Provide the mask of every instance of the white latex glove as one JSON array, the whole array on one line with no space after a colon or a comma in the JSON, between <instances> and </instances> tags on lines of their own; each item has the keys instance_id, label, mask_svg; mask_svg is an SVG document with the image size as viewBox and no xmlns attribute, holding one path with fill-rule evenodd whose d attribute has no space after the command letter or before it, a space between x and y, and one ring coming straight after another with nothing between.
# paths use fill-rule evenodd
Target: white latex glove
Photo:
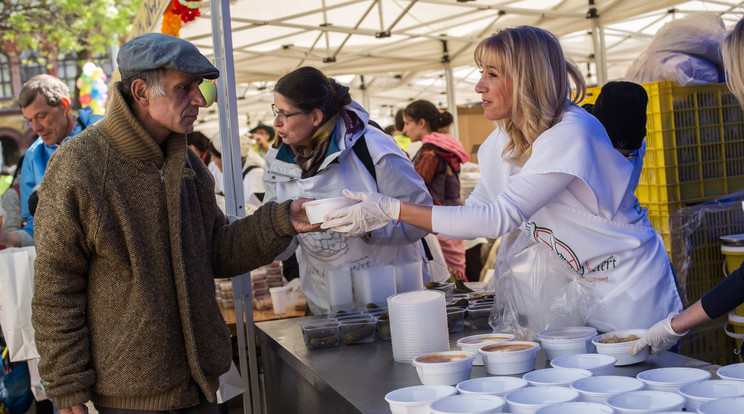
<instances>
[{"instance_id":1,"label":"white latex glove","mask_svg":"<svg viewBox=\"0 0 744 414\"><path fill-rule=\"evenodd\" d=\"M652 355L658 355L675 345L680 338L688 333L689 331L679 334L674 331L671 326L671 321L678 313L672 311L667 318L658 322L649 329L646 332L629 350L630 355L635 355L648 346Z\"/></svg>"},{"instance_id":2,"label":"white latex glove","mask_svg":"<svg viewBox=\"0 0 744 414\"><path fill-rule=\"evenodd\" d=\"M322 229L329 229L338 232L348 233L351 236L355 236L362 235L387 225L392 221L397 221L400 214L400 200L382 195L378 193L358 192L354 192L347 190L343 190L343 193L346 197L360 202L355 205L327 213L323 219Z\"/></svg>"},{"instance_id":3,"label":"white latex glove","mask_svg":"<svg viewBox=\"0 0 744 414\"><path fill-rule=\"evenodd\" d=\"M287 283L285 286L288 292L300 291L301 289L301 284L300 279L301 278L297 277Z\"/></svg>"}]
</instances>

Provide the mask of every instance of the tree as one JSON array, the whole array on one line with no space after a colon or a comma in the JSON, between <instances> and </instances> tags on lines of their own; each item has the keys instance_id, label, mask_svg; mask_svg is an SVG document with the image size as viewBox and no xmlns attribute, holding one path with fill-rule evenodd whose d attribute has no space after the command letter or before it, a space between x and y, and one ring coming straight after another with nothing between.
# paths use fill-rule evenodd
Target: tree
<instances>
[{"instance_id":1,"label":"tree","mask_svg":"<svg viewBox=\"0 0 744 414\"><path fill-rule=\"evenodd\" d=\"M43 50L47 56L55 57L60 53L79 52L85 50L92 54L105 53L116 42L124 41L134 16L142 0L0 0L0 41L6 45L11 45L18 51L28 49Z\"/></svg>"}]
</instances>

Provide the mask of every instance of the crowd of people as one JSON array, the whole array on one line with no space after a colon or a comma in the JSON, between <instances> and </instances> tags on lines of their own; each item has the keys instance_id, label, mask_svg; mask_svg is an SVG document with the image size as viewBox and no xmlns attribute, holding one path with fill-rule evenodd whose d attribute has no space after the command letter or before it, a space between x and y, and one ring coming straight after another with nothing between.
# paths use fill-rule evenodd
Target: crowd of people
<instances>
[{"instance_id":1,"label":"crowd of people","mask_svg":"<svg viewBox=\"0 0 744 414\"><path fill-rule=\"evenodd\" d=\"M229 369L232 352L227 330L214 297L214 278L241 275L275 260L297 260L300 285L313 314L329 312L328 273L421 263L423 281L435 279L430 250L441 247L447 266L456 278L465 275L464 239L518 235L553 253L542 265L563 267L591 283L598 298L585 322L602 332L632 328L649 328L633 352L648 346L655 354L672 347L689 328L744 302L744 270L738 269L699 302L683 311L674 273L663 242L634 195L643 162L647 96L642 87L624 81L606 84L594 107L580 108L586 87L581 72L564 54L556 36L540 28L522 26L501 29L479 42L474 60L482 74L474 90L481 96L485 117L497 126L478 151L482 178L467 200L460 200L459 170L471 155L447 132L454 116L425 100L414 101L398 112L395 125L385 133L351 96L348 89L314 67L301 67L279 78L273 90L273 125L259 123L239 140L246 217L231 220L224 212L221 136L208 137L193 129L200 108L207 105L198 85L221 74L192 43L166 34L150 33L128 40L116 56L121 79L112 85L105 118L80 110L73 115L68 87L52 75L39 75L25 84L18 99L22 113L39 139L28 149L12 186L3 197L5 226L0 233L0 244L10 247L37 246L32 319L41 360L38 369L61 414L84 414L89 400L101 414L163 413L216 413L217 378ZM723 54L734 94L744 103L744 75L739 64L744 46L744 23L739 22L724 40ZM344 195L359 203L328 214L323 224L310 224L302 207L305 201ZM437 247L427 244L429 232L438 235Z\"/></svg>"}]
</instances>

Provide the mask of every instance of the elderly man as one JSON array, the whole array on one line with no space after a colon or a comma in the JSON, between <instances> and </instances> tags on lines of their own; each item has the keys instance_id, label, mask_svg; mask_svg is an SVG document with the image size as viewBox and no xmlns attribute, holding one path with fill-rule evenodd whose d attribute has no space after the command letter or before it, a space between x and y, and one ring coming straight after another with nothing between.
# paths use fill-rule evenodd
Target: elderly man
<instances>
[{"instance_id":1,"label":"elderly man","mask_svg":"<svg viewBox=\"0 0 744 414\"><path fill-rule=\"evenodd\" d=\"M199 110L206 102L198 87L202 80L218 78L219 72L190 42L168 35L152 33L133 38L122 46L117 58L122 79L113 86L106 118L61 147L50 162L41 190L37 212L37 256L32 318L41 359L40 376L48 382L47 395L55 397L62 414L85 413L84 403L90 399L101 414L174 412L216 413L215 395L219 376L229 369L232 356L229 333L215 300L213 278L234 276L265 265L285 249L297 232L318 230L309 224L299 200L265 204L251 216L230 223L216 205L211 174L196 154L188 149L185 134L191 132Z\"/></svg>"},{"instance_id":2,"label":"elderly man","mask_svg":"<svg viewBox=\"0 0 744 414\"><path fill-rule=\"evenodd\" d=\"M22 114L38 138L26 151L20 177L20 189L21 215L26 224L21 230L10 232L0 231L0 244L12 247L33 246L34 218L29 207L29 198L38 186L44 176L47 164L53 152L65 141L81 132L89 126L103 118L103 116L94 114L90 108L81 108L75 117L72 112L69 90L66 84L54 76L43 74L32 78L25 83L19 95L18 101Z\"/></svg>"}]
</instances>

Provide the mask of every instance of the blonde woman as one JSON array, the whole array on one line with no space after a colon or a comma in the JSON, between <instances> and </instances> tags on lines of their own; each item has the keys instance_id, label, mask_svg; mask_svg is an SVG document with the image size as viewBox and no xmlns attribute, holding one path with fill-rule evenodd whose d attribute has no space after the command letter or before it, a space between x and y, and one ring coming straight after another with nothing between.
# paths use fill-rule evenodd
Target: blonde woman
<instances>
[{"instance_id":1,"label":"blonde woman","mask_svg":"<svg viewBox=\"0 0 744 414\"><path fill-rule=\"evenodd\" d=\"M577 67L565 59L557 37L537 27L522 26L504 29L483 40L475 50L475 62L483 73L474 90L481 95L485 118L497 122L497 127L480 147L478 154L482 178L464 206L426 206L411 204L374 193L346 193L362 203L328 215L322 227L357 234L397 220L447 237L472 238L481 236L496 238L519 228L533 241L551 250L580 276L591 283L599 299L586 322L602 332L631 328L648 328L670 312L682 310L682 306L663 241L647 218L647 211L639 207L631 186L632 164L615 149L600 122L575 104L585 95L585 84ZM570 79L576 86L576 93L572 94Z\"/></svg>"}]
</instances>

